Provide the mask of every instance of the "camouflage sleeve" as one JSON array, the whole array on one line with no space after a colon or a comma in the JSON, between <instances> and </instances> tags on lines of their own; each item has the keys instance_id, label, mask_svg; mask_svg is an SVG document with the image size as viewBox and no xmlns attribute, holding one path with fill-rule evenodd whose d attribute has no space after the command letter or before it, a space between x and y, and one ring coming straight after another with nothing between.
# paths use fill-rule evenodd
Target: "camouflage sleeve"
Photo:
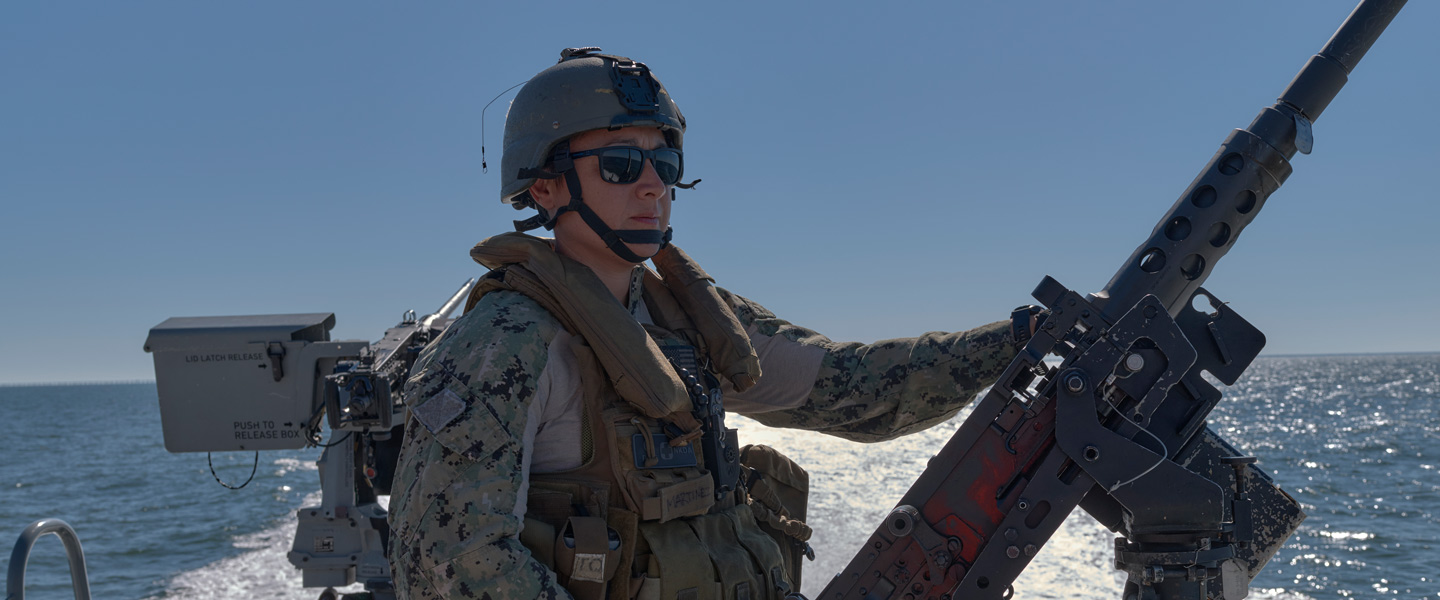
<instances>
[{"instance_id":1,"label":"camouflage sleeve","mask_svg":"<svg viewBox=\"0 0 1440 600\"><path fill-rule=\"evenodd\" d=\"M422 353L405 388L411 416L396 472L390 517L392 531L391 562L397 594L402 598L491 598L495 599L570 598L549 569L535 561L517 538L521 528L528 457L524 455L528 413L546 364L548 344L559 328L554 319L530 299L514 292L492 292Z\"/></svg>"},{"instance_id":2,"label":"camouflage sleeve","mask_svg":"<svg viewBox=\"0 0 1440 600\"><path fill-rule=\"evenodd\" d=\"M930 332L915 338L884 340L869 344L833 341L816 332L784 321L758 304L722 289L720 293L746 328L761 358L762 376L755 388L726 398L727 406L768 426L814 430L854 441L868 442L881 441L925 429L951 418L980 392L994 382L1020 349L1010 337L1008 320L957 333Z\"/></svg>"}]
</instances>

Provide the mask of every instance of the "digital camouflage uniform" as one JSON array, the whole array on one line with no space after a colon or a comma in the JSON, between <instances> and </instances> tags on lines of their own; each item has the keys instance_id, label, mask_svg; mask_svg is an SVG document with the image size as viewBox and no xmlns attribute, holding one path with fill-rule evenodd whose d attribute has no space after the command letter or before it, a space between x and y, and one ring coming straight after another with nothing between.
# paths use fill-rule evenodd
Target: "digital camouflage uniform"
<instances>
[{"instance_id":1,"label":"digital camouflage uniform","mask_svg":"<svg viewBox=\"0 0 1440 600\"><path fill-rule=\"evenodd\" d=\"M416 363L405 393L415 408L407 427L391 504L391 560L400 597L521 599L570 597L553 572L535 560L518 539L523 505L536 424L527 422L552 355L551 343L567 333L557 319L525 295L510 291L491 292L426 349ZM1018 350L1004 321L960 333L928 333L916 338L887 340L869 344L834 342L813 331L788 323L750 300L719 289L720 295L741 322L758 352L764 374L756 386L742 395L726 385L725 405L769 426L814 430L861 442L880 441L924 429L948 419L998 376ZM766 390L800 390L793 398L766 397Z\"/></svg>"}]
</instances>

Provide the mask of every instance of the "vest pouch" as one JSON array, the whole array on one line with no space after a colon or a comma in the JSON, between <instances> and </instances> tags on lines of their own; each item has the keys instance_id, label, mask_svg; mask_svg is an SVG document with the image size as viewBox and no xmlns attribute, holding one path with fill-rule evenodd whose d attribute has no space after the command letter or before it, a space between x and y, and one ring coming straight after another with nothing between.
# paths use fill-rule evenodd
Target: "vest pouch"
<instances>
[{"instance_id":1,"label":"vest pouch","mask_svg":"<svg viewBox=\"0 0 1440 600\"><path fill-rule=\"evenodd\" d=\"M621 561L623 543L619 532L608 527L606 521L599 517L571 517L554 540L555 569L559 582L579 600L604 600L606 585L615 575Z\"/></svg>"},{"instance_id":2,"label":"vest pouch","mask_svg":"<svg viewBox=\"0 0 1440 600\"><path fill-rule=\"evenodd\" d=\"M622 492L628 506L644 520L665 522L682 517L703 514L715 504L713 478L699 466L702 460L694 442L678 447L669 446L669 440L658 422L622 409L606 410L606 424L614 441L610 446L613 467L623 485Z\"/></svg>"},{"instance_id":3,"label":"vest pouch","mask_svg":"<svg viewBox=\"0 0 1440 600\"><path fill-rule=\"evenodd\" d=\"M557 546L563 545L565 530L572 517L602 517L608 528L607 539L611 532L617 534L621 542L619 555L613 557L607 554L605 568L611 575L615 571L627 571L635 549L637 515L618 506L608 506L612 484L595 480L576 481L573 475L536 474L532 477L528 491L524 527L519 536L520 541L537 561L558 574L574 568L573 535L571 530L571 552L562 559L555 554ZM626 598L629 594L630 582L627 577L609 577L609 598Z\"/></svg>"},{"instance_id":4,"label":"vest pouch","mask_svg":"<svg viewBox=\"0 0 1440 600\"><path fill-rule=\"evenodd\" d=\"M551 570L555 570L554 543L556 536L555 527L546 522L526 516L524 520L524 524L519 536L520 542L531 552L531 556L538 562Z\"/></svg>"},{"instance_id":5,"label":"vest pouch","mask_svg":"<svg viewBox=\"0 0 1440 600\"><path fill-rule=\"evenodd\" d=\"M783 556L785 569L795 590L799 590L803 558L813 557L806 544L811 534L810 528L804 523L808 501L808 473L800 466L771 447L763 445L747 445L740 451L741 463L745 470L741 478L745 480L753 515L760 528L776 542Z\"/></svg>"},{"instance_id":6,"label":"vest pouch","mask_svg":"<svg viewBox=\"0 0 1440 600\"><path fill-rule=\"evenodd\" d=\"M720 512L683 520L692 529L705 547L710 560L718 575L724 600L765 600L781 598L768 572L770 565L778 565L779 558L778 551L770 552L762 548L758 555L771 557L765 563L757 563L756 553L741 538L745 537L753 542L757 534L765 544L774 545L755 531L754 519L733 514L743 508L739 506L734 506ZM736 528L740 525L748 521L751 535L744 535Z\"/></svg>"},{"instance_id":7,"label":"vest pouch","mask_svg":"<svg viewBox=\"0 0 1440 600\"><path fill-rule=\"evenodd\" d=\"M644 545L643 554L637 554L635 563L647 565L639 575L640 584L636 598L651 600L723 600L724 596L706 548L685 521L671 521L667 522L641 522L638 528Z\"/></svg>"},{"instance_id":8,"label":"vest pouch","mask_svg":"<svg viewBox=\"0 0 1440 600\"><path fill-rule=\"evenodd\" d=\"M537 474L532 477L527 495L526 517L543 521L556 528L562 527L570 516L597 516L604 517L609 493L609 485L602 482L573 482L550 478L545 474Z\"/></svg>"},{"instance_id":9,"label":"vest pouch","mask_svg":"<svg viewBox=\"0 0 1440 600\"><path fill-rule=\"evenodd\" d=\"M792 584L787 572L783 552L772 536L761 530L760 524L756 521L749 505L741 504L718 515L731 520L739 542L762 571L765 589L760 590L756 598L780 600L790 592L799 590L798 582Z\"/></svg>"},{"instance_id":10,"label":"vest pouch","mask_svg":"<svg viewBox=\"0 0 1440 600\"><path fill-rule=\"evenodd\" d=\"M660 600L662 585L658 577L651 577L647 575L643 575L639 577L638 591L634 596L634 600Z\"/></svg>"}]
</instances>

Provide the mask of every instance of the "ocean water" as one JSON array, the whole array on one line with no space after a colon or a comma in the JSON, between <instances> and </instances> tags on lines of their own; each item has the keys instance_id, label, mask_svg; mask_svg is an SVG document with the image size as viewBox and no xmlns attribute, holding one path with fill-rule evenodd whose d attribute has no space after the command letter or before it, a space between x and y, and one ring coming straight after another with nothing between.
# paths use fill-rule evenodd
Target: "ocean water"
<instances>
[{"instance_id":1,"label":"ocean water","mask_svg":"<svg viewBox=\"0 0 1440 600\"><path fill-rule=\"evenodd\" d=\"M85 548L94 598L316 598L320 590L301 588L299 575L286 560L297 507L318 502L317 450L261 453L254 480L243 490L226 490L213 480L203 454L172 455L164 451L154 384L0 387L0 411L11 425L0 456L0 548L8 548L24 526L39 518L58 517L75 527ZM1309 519L1254 584L1252 598L1440 598L1440 355L1383 355L1379 356L1267 357L1257 361L1212 415L1212 426L1243 450L1261 457L1263 467L1305 506ZM817 434L771 429L736 416L744 442L773 444L807 467L812 477L811 517L817 561L806 566L805 591L813 596L841 568L959 423L959 418L926 432L884 444L860 445ZM1015 586L1017 598L1118 599L1122 578L1110 568L1112 535L1080 512L1050 541ZM27 571L27 599L64 600L72 597L60 542L48 535L37 544ZM254 453L214 454L215 468L225 481L238 484L250 474Z\"/></svg>"},{"instance_id":2,"label":"ocean water","mask_svg":"<svg viewBox=\"0 0 1440 600\"><path fill-rule=\"evenodd\" d=\"M1440 447L1440 354L1265 358L1256 362L1211 416L1212 427L1242 449L1261 458L1262 466L1303 506L1309 517L1254 585L1284 591L1297 597L1332 598L1440 598Z\"/></svg>"},{"instance_id":3,"label":"ocean water","mask_svg":"<svg viewBox=\"0 0 1440 600\"><path fill-rule=\"evenodd\" d=\"M64 520L76 530L85 552L94 599L183 597L212 598L315 598L319 590L301 592L299 575L288 568L289 532L280 527L310 494L318 501L317 450L262 452L253 479L244 489L231 491L214 482L204 454L171 454L165 451L154 384L125 385L0 387L0 410L10 425L0 465L0 540L7 552L25 526L47 516ZM26 599L64 600L73 598L62 545L54 535L39 539L27 567ZM215 471L230 484L243 483L256 463L254 453L214 454Z\"/></svg>"}]
</instances>

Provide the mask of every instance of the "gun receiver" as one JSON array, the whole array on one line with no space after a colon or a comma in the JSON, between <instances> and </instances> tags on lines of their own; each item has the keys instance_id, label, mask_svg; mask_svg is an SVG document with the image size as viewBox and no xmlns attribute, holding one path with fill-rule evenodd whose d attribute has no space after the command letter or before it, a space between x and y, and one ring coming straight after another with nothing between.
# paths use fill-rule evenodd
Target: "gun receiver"
<instances>
[{"instance_id":1,"label":"gun receiver","mask_svg":"<svg viewBox=\"0 0 1440 600\"><path fill-rule=\"evenodd\" d=\"M1265 336L1200 285L1291 172L1290 158L1313 147L1311 126L1345 84L1347 76L1405 3L1401 0L1365 0L1291 82L1274 106L1263 109L1248 128L1235 131L1101 292L1083 297L1047 276L1032 293L1052 314L851 562L820 594L819 600L1010 598L1013 581L1077 505L1123 536L1116 540L1116 567L1128 573L1125 599L1244 599L1249 583L1305 517L1299 506L1247 458L1205 426L1205 419L1222 394L1201 376L1203 371L1232 386L1264 346ZM1046 365L1046 356L1060 357L1058 366Z\"/></svg>"},{"instance_id":2,"label":"gun receiver","mask_svg":"<svg viewBox=\"0 0 1440 600\"><path fill-rule=\"evenodd\" d=\"M474 283L473 279L468 281L437 310L421 319L412 310L404 313L401 323L387 330L384 335L357 359L338 363L333 374L325 376L324 401L329 427L333 430L356 428L373 432L383 440L391 428L403 424L395 421L395 416L403 413L403 404L400 400L401 389L419 352L430 339L444 329L444 321L464 301Z\"/></svg>"}]
</instances>

